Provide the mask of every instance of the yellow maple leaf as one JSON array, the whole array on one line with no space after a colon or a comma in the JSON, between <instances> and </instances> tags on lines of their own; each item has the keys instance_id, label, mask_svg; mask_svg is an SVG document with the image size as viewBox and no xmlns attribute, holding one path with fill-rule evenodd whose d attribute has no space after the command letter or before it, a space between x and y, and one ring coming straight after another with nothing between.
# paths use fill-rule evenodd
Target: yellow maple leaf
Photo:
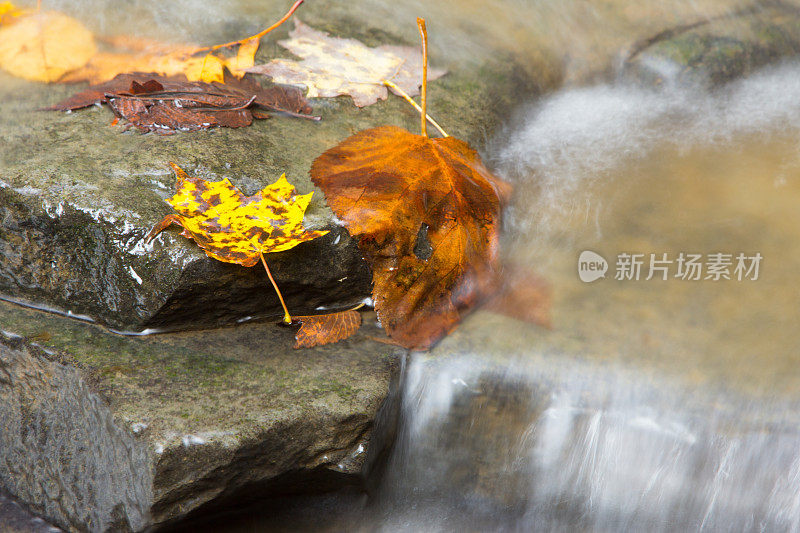
<instances>
[{"instance_id":1,"label":"yellow maple leaf","mask_svg":"<svg viewBox=\"0 0 800 533\"><path fill-rule=\"evenodd\" d=\"M0 67L14 75L29 80L51 82L60 80L67 72L83 67L96 52L97 48L92 33L77 20L61 13L48 11L16 17L13 24L4 24L0 29ZM14 13L10 7L7 13Z\"/></svg>"},{"instance_id":2,"label":"yellow maple leaf","mask_svg":"<svg viewBox=\"0 0 800 533\"><path fill-rule=\"evenodd\" d=\"M183 227L182 235L193 240L212 258L249 267L259 262L262 254L287 250L299 244L327 234L327 231L308 231L302 225L304 214L313 194L296 195L294 186L282 175L277 181L250 197L244 195L226 179L218 182L208 182L200 178L191 177L176 165L171 164L178 180L176 193L167 201L178 213L169 215L156 225L145 240L149 241L171 224L176 223Z\"/></svg>"}]
</instances>

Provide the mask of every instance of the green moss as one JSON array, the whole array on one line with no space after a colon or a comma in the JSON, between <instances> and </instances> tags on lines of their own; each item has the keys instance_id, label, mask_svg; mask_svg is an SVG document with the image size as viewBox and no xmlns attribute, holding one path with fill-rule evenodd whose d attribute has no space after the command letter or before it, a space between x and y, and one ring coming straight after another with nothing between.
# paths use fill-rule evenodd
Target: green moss
<instances>
[{"instance_id":1,"label":"green moss","mask_svg":"<svg viewBox=\"0 0 800 533\"><path fill-rule=\"evenodd\" d=\"M717 85L748 74L758 68L800 51L800 19L796 12L775 8L762 10L754 14L713 21L695 27L658 41L636 55L633 61L628 63L628 71L637 73L641 80L653 82L660 79L656 72L651 72L649 65L661 65L665 60L679 67L681 81L698 82Z\"/></svg>"},{"instance_id":2,"label":"green moss","mask_svg":"<svg viewBox=\"0 0 800 533\"><path fill-rule=\"evenodd\" d=\"M292 349L293 333L270 323L252 324L214 330L145 336L120 336L93 325L0 302L0 330L21 336L43 348L60 360L82 369L90 381L110 402L117 415L132 422L146 421L153 437L204 431L231 431L235 434L251 434L268 421L317 409L320 402L325 402L327 410L346 412L376 407L387 392L397 353L386 350L384 345L362 338L358 341L300 351ZM331 393L338 398L334 405L325 400Z\"/></svg>"},{"instance_id":3,"label":"green moss","mask_svg":"<svg viewBox=\"0 0 800 533\"><path fill-rule=\"evenodd\" d=\"M342 383L335 380L324 379L320 378L320 379L315 380L315 386L312 390L312 393L319 396L323 396L331 393L336 394L341 400L349 401L353 399L356 394L360 393L363 389L354 387L348 384Z\"/></svg>"}]
</instances>

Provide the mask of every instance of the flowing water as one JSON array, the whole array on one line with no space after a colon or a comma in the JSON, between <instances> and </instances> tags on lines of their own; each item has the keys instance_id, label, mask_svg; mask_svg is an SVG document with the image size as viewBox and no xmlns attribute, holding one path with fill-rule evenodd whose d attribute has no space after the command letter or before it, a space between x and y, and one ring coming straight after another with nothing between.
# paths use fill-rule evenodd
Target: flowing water
<instances>
[{"instance_id":1,"label":"flowing water","mask_svg":"<svg viewBox=\"0 0 800 533\"><path fill-rule=\"evenodd\" d=\"M800 363L796 276L800 269L800 99L800 64L776 67L711 95L701 91L652 92L616 83L561 91L538 102L526 111L520 125L499 139L494 161L517 187L505 244L509 260L536 270L553 284L553 330L535 328L485 312L474 315L430 355L411 355L403 391L400 434L377 500L379 530L640 531L792 531L800 528ZM671 264L667 281L659 271L647 281L650 255L675 261L680 253L762 255L758 279L727 279L676 279L677 263ZM584 284L578 277L578 256L589 249L609 260L607 278ZM645 254L640 279L614 279L620 253Z\"/></svg>"}]
</instances>

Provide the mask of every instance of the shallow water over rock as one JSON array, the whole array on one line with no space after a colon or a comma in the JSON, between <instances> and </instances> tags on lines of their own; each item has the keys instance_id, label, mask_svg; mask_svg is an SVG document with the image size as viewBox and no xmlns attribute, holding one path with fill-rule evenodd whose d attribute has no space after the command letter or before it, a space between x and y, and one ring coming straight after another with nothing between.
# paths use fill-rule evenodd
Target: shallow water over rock
<instances>
[{"instance_id":1,"label":"shallow water over rock","mask_svg":"<svg viewBox=\"0 0 800 533\"><path fill-rule=\"evenodd\" d=\"M516 196L509 216L506 249L509 260L536 270L553 284L553 330L545 330L485 312L473 315L429 355L413 355L406 378L399 436L375 505L380 518L365 529L447 531L462 529L528 531L795 530L800 522L797 488L800 459L800 363L796 276L800 269L800 155L799 65L788 65L761 73L713 94L702 91L654 92L617 84L565 91L543 100L531 109L526 124L506 138L497 160L515 182ZM757 279L736 277L733 260L725 280L705 269L698 280L676 278L680 253L700 253L707 269L710 253L763 255ZM597 252L609 262L606 277L584 283L578 276L579 256L584 249ZM617 279L621 254L644 254L640 277ZM666 281L658 269L649 280L650 254L671 260Z\"/></svg>"}]
</instances>

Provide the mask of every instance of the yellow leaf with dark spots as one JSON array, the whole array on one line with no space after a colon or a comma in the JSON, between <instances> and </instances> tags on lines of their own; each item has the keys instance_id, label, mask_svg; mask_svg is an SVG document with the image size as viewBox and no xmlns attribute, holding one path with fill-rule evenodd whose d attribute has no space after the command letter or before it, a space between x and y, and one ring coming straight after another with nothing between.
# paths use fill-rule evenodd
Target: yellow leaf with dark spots
<instances>
[{"instance_id":1,"label":"yellow leaf with dark spots","mask_svg":"<svg viewBox=\"0 0 800 533\"><path fill-rule=\"evenodd\" d=\"M210 182L190 176L177 166L172 164L178 180L176 193L166 201L175 209L176 213L167 216L151 231L146 240L150 240L174 222L183 227L182 235L193 240L211 257L218 260L250 267L259 262L260 254L288 250L299 244L327 234L327 231L308 231L302 225L304 214L313 193L297 195L294 187L283 175L275 182L248 198L226 179L218 182Z\"/></svg>"}]
</instances>

